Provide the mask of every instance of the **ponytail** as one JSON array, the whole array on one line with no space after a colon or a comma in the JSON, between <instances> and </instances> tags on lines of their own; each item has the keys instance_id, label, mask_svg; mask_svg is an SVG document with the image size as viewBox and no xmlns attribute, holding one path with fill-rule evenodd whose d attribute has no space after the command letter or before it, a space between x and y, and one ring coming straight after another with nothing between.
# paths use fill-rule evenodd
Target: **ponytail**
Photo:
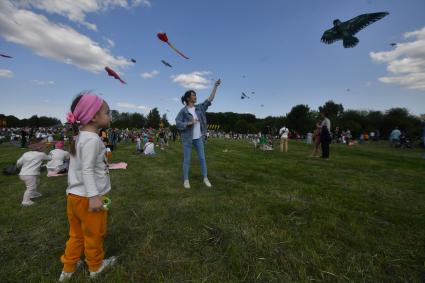
<instances>
[{"instance_id":1,"label":"ponytail","mask_svg":"<svg viewBox=\"0 0 425 283\"><path fill-rule=\"evenodd\" d=\"M183 104L187 104L188 102L188 100L192 94L195 94L196 96L196 92L192 90L188 90L190 91L186 91L184 95L181 98L182 105Z\"/></svg>"},{"instance_id":2,"label":"ponytail","mask_svg":"<svg viewBox=\"0 0 425 283\"><path fill-rule=\"evenodd\" d=\"M75 122L75 123L70 124L72 128L73 133L70 146L70 154L73 156L75 156L76 152L76 137L78 136L79 132L79 123ZM82 98L83 94L79 94L74 100L71 105L71 112L73 112L81 98Z\"/></svg>"}]
</instances>

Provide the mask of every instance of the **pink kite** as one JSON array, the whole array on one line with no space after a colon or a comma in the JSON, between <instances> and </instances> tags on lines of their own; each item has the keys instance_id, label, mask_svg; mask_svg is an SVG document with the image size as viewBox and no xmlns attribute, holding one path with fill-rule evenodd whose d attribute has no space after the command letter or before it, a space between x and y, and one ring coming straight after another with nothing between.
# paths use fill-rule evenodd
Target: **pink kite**
<instances>
[{"instance_id":1,"label":"pink kite","mask_svg":"<svg viewBox=\"0 0 425 283\"><path fill-rule=\"evenodd\" d=\"M168 41L168 37L167 37L166 33L157 33L157 37L162 41L168 44L169 46L170 47L176 52L184 58L186 59L190 59L182 53L177 49Z\"/></svg>"},{"instance_id":2,"label":"pink kite","mask_svg":"<svg viewBox=\"0 0 425 283\"><path fill-rule=\"evenodd\" d=\"M122 80L118 74L118 73L115 72L115 71L108 67L105 67L105 71L109 74L108 75L113 77L121 82L121 83L126 84L126 82Z\"/></svg>"}]
</instances>

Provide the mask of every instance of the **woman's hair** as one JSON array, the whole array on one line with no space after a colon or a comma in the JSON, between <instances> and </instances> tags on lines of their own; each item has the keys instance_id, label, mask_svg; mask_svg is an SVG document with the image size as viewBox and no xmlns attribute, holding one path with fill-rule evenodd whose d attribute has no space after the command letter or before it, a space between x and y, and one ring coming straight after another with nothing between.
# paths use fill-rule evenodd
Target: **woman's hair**
<instances>
[{"instance_id":1,"label":"woman's hair","mask_svg":"<svg viewBox=\"0 0 425 283\"><path fill-rule=\"evenodd\" d=\"M182 105L183 104L187 104L188 102L188 100L192 94L195 94L196 96L196 92L194 90L190 90L186 92L185 93L181 98Z\"/></svg>"},{"instance_id":2,"label":"woman's hair","mask_svg":"<svg viewBox=\"0 0 425 283\"><path fill-rule=\"evenodd\" d=\"M71 155L75 155L76 151L75 141L75 137L79 134L79 125L80 124L75 123L71 124L73 132L73 136L71 141L70 150ZM81 98L82 98L83 94L79 94L73 101L70 109L73 113L77 105Z\"/></svg>"}]
</instances>

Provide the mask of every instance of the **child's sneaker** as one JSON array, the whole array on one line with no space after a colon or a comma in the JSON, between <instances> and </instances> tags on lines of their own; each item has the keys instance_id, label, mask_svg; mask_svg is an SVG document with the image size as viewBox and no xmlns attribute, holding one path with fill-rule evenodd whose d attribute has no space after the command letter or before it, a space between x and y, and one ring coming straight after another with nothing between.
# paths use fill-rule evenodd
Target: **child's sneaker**
<instances>
[{"instance_id":1,"label":"child's sneaker","mask_svg":"<svg viewBox=\"0 0 425 283\"><path fill-rule=\"evenodd\" d=\"M204 182L205 185L209 188L213 187L212 186L208 178L204 178L203 182Z\"/></svg>"},{"instance_id":2,"label":"child's sneaker","mask_svg":"<svg viewBox=\"0 0 425 283\"><path fill-rule=\"evenodd\" d=\"M64 282L70 279L74 273L75 272L65 272L63 270L58 281L60 282ZM83 261L81 260L79 260L76 265L76 269L79 269L82 265L83 267Z\"/></svg>"},{"instance_id":3,"label":"child's sneaker","mask_svg":"<svg viewBox=\"0 0 425 283\"><path fill-rule=\"evenodd\" d=\"M113 266L116 262L117 258L114 256L112 256L107 259L104 259L100 268L95 272L90 272L90 278L93 279L95 278L102 272L107 268Z\"/></svg>"},{"instance_id":4,"label":"child's sneaker","mask_svg":"<svg viewBox=\"0 0 425 283\"><path fill-rule=\"evenodd\" d=\"M26 202L22 202L21 205L24 207L28 207L34 204L34 202L30 200Z\"/></svg>"},{"instance_id":5,"label":"child's sneaker","mask_svg":"<svg viewBox=\"0 0 425 283\"><path fill-rule=\"evenodd\" d=\"M185 180L184 183L184 188L186 189L190 189L191 188L190 185L189 180Z\"/></svg>"}]
</instances>

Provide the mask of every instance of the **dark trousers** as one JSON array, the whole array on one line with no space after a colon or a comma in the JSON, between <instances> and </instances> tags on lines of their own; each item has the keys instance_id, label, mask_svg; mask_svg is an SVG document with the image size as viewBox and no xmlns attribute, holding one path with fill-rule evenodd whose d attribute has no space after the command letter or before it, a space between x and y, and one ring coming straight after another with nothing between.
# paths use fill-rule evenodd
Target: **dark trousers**
<instances>
[{"instance_id":1,"label":"dark trousers","mask_svg":"<svg viewBox=\"0 0 425 283\"><path fill-rule=\"evenodd\" d=\"M329 147L330 143L326 141L322 142L321 141L322 154L322 158L329 158Z\"/></svg>"}]
</instances>

